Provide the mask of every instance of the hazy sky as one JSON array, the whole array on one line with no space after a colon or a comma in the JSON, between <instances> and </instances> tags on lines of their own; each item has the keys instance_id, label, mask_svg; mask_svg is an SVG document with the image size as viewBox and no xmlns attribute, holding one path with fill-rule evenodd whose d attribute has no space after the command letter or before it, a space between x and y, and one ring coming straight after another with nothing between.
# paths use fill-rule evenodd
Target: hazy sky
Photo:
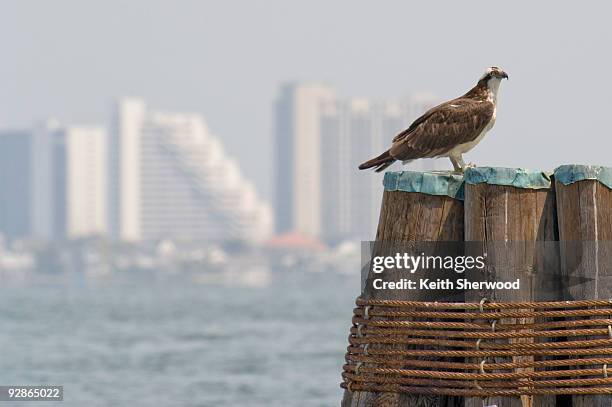
<instances>
[{"instance_id":1,"label":"hazy sky","mask_svg":"<svg viewBox=\"0 0 612 407\"><path fill-rule=\"evenodd\" d=\"M453 98L471 87L487 65L500 65L510 74L510 80L502 86L496 127L467 159L480 165L513 166L550 169L565 162L612 164L612 99L612 7L609 2L531 2L493 1L448 2L288 0L260 1L103 0L3 1L0 16L0 126L27 127L34 121L51 116L73 124L106 124L112 99L122 95L142 96L154 108L202 113L214 133L221 137L230 153L241 160L243 168L268 198L271 194L272 106L279 83L288 80L323 80L334 85L342 96L396 97L415 91L431 91L442 99Z\"/></svg>"}]
</instances>

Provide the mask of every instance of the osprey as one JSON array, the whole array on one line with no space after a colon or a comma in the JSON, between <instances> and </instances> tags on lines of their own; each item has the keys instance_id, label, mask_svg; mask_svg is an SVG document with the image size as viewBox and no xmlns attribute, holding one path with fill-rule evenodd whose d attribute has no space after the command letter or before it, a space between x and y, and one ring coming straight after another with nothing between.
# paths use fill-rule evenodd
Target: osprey
<instances>
[{"instance_id":1,"label":"osprey","mask_svg":"<svg viewBox=\"0 0 612 407\"><path fill-rule=\"evenodd\" d=\"M455 171L463 172L466 167L462 155L476 146L493 126L496 119L496 108L498 91L502 79L509 77L500 67L489 67L479 80L476 86L460 97L439 105L429 110L411 124L409 128L401 132L393 139L391 147L379 156L367 161L359 166L360 170L375 167L377 172L384 170L397 160L406 163L418 158L449 157L453 165Z\"/></svg>"}]
</instances>

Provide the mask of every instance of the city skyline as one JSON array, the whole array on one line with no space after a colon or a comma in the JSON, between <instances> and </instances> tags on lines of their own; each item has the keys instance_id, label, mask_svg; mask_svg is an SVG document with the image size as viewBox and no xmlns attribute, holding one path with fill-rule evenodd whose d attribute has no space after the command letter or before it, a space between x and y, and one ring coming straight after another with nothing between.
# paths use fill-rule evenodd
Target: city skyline
<instances>
[{"instance_id":1,"label":"city skyline","mask_svg":"<svg viewBox=\"0 0 612 407\"><path fill-rule=\"evenodd\" d=\"M113 0L91 4L70 0L43 2L27 0L9 3L0 17L0 47L7 62L0 67L3 86L0 95L0 127L21 128L49 114L66 123L96 123L106 119L110 100L119 95L140 95L153 105L169 111L192 111L204 113L213 133L221 135L228 152L245 164L263 198L272 199L272 105L279 84L285 80L322 80L331 84L345 97L365 96L384 99L403 95L409 91L431 91L444 101L470 89L487 66L502 66L511 76L500 96L498 119L494 131L465 158L480 165L530 168L536 170L551 170L561 164L574 163L609 165L610 140L604 136L612 84L604 78L612 69L612 58L606 50L612 40L612 33L608 28L612 5L603 1L586 8L569 1L555 2L555 17L551 19L550 8L546 3L529 4L529 8L484 1L464 3L445 2L443 6L428 2L391 2L383 4L339 0L331 2L316 0L291 4L277 0L254 3L190 1L136 0L128 2ZM490 22L490 29L483 31L480 21ZM597 86L585 86L590 80L597 80ZM584 143L576 146L576 136Z\"/></svg>"},{"instance_id":2,"label":"city skyline","mask_svg":"<svg viewBox=\"0 0 612 407\"><path fill-rule=\"evenodd\" d=\"M104 126L76 126L49 119L22 130L0 129L0 233L9 239L30 239L46 241L95 237L104 237L126 242L146 242L162 240L216 242L230 241L263 242L272 235L273 217L269 204L261 200L253 184L243 176L238 162L227 154L217 137L210 133L204 119L199 114L167 112L149 109L143 99L119 97L112 112L112 121Z\"/></svg>"},{"instance_id":3,"label":"city skyline","mask_svg":"<svg viewBox=\"0 0 612 407\"><path fill-rule=\"evenodd\" d=\"M410 123L420 112L433 106L437 100L430 92L389 99L349 98L339 95L333 87L319 82L290 82L279 87L276 105L276 181L278 192L274 201L260 200L261 193L252 184L252 172L241 182L244 164L227 157L220 141L211 135L204 117L195 113L172 113L149 109L143 99L131 97L116 98L108 123L93 125L62 124L54 119L48 119L21 130L0 129L8 153L6 167L21 156L26 158L19 184L29 186L27 195L6 194L7 209L0 230L10 236L42 239L104 236L128 242L174 239L212 241L236 238L261 242L270 237L275 224L277 234L298 233L336 244L346 240L367 240L374 234L378 215L381 179L378 175L353 171L357 164L383 147L388 133L395 133ZM411 164L404 169L438 169L439 165L430 160ZM20 137L28 141L12 154L10 144ZM184 177L185 171L195 175L197 182ZM243 185L234 192L227 192L238 183ZM206 192L198 198L192 193L196 190ZM225 202L220 206L206 204L214 201ZM222 215L226 208L233 208L235 212ZM255 213L241 219L241 213ZM16 232L14 222L22 222Z\"/></svg>"}]
</instances>

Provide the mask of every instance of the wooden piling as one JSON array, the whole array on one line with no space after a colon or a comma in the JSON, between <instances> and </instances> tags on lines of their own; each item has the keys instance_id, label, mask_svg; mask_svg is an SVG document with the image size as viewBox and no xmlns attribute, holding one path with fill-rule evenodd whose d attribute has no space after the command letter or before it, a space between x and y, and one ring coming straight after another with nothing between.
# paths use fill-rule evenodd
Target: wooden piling
<instances>
[{"instance_id":1,"label":"wooden piling","mask_svg":"<svg viewBox=\"0 0 612 407\"><path fill-rule=\"evenodd\" d=\"M458 199L462 193L462 180L459 176L447 174L400 172L385 174L385 187L376 238L376 242L463 241L463 221L464 211L462 199ZM430 395L418 395L391 393L350 392L346 390L341 407L363 407L367 406L402 407L410 406L429 407L458 407L463 405L462 399L458 397ZM427 300L425 292L400 290L396 292L374 290L367 285L361 297L368 299L382 299Z\"/></svg>"},{"instance_id":2,"label":"wooden piling","mask_svg":"<svg viewBox=\"0 0 612 407\"><path fill-rule=\"evenodd\" d=\"M550 253L554 244L547 248L541 247L536 242L557 241L555 198L550 180L545 174L525 171L520 169L492 168L467 169L465 176L465 238L468 249L471 245L478 250L484 250L488 257L485 276L487 281L514 281L518 278L521 282L520 290L465 290L465 302L478 302L484 299L494 302L505 302L559 300L561 295L548 287L543 289L543 280L553 281L549 276L538 276L538 271L544 269L554 269L554 263L557 259L555 253ZM551 407L556 405L554 396L524 396L519 399L510 397L466 398L464 407L478 407L493 405L500 407ZM534 357L515 357L514 362L527 361ZM524 319L520 322L533 323Z\"/></svg>"},{"instance_id":3,"label":"wooden piling","mask_svg":"<svg viewBox=\"0 0 612 407\"><path fill-rule=\"evenodd\" d=\"M559 222L561 268L565 285L565 300L591 299L612 299L612 168L575 165L566 165L555 169L556 194ZM608 407L612 405L612 396L608 395L587 396L575 394L572 398L573 407Z\"/></svg>"}]
</instances>

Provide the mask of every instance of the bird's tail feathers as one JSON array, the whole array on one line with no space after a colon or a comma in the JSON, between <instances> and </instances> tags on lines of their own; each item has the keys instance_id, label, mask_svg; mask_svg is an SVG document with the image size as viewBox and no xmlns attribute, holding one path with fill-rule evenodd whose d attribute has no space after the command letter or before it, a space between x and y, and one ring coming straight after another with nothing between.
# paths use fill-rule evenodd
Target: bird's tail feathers
<instances>
[{"instance_id":1,"label":"bird's tail feathers","mask_svg":"<svg viewBox=\"0 0 612 407\"><path fill-rule=\"evenodd\" d=\"M380 172L384 170L394 163L396 160L390 154L388 150L376 157L361 164L358 168L361 170L367 169L375 167L375 172Z\"/></svg>"}]
</instances>

